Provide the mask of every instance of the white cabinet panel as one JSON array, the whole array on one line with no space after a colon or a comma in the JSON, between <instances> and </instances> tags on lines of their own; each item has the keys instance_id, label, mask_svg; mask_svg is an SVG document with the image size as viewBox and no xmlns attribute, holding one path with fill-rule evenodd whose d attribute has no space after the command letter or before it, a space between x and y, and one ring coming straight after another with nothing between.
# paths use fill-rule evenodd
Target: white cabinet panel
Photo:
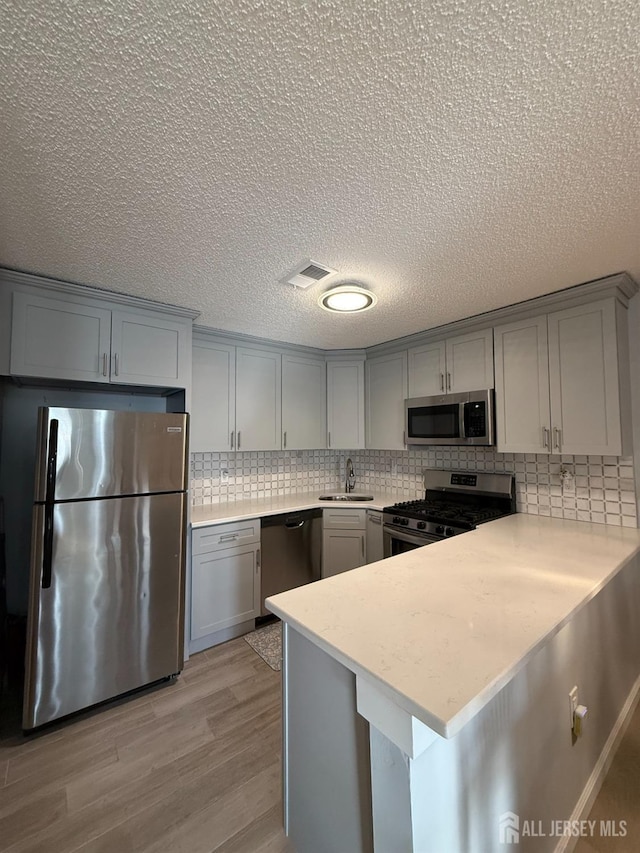
<instances>
[{"instance_id":1,"label":"white cabinet panel","mask_svg":"<svg viewBox=\"0 0 640 853\"><path fill-rule=\"evenodd\" d=\"M195 640L255 618L260 613L260 580L257 545L217 550L203 554L194 555L192 559L192 574L191 639Z\"/></svg>"},{"instance_id":2,"label":"white cabinet panel","mask_svg":"<svg viewBox=\"0 0 640 853\"><path fill-rule=\"evenodd\" d=\"M499 452L534 453L548 453L550 448L551 425L549 395L549 373L547 331L547 317L543 316L499 326L494 329L495 343L496 414L497 448Z\"/></svg>"},{"instance_id":3,"label":"white cabinet panel","mask_svg":"<svg viewBox=\"0 0 640 853\"><path fill-rule=\"evenodd\" d=\"M289 450L326 448L327 425L326 410L327 393L326 388L326 363L324 359L318 359L295 355L284 354L282 358L282 428L283 432L282 447Z\"/></svg>"},{"instance_id":4,"label":"white cabinet panel","mask_svg":"<svg viewBox=\"0 0 640 853\"><path fill-rule=\"evenodd\" d=\"M236 445L238 450L277 450L281 448L281 354L272 351L248 348L236 348L236 415L237 437Z\"/></svg>"},{"instance_id":5,"label":"white cabinet panel","mask_svg":"<svg viewBox=\"0 0 640 853\"><path fill-rule=\"evenodd\" d=\"M493 337L492 328L481 331L467 334L448 339L446 343L446 366L447 380L446 385L447 391L456 393L490 388L494 388L493 359Z\"/></svg>"},{"instance_id":6,"label":"white cabinet panel","mask_svg":"<svg viewBox=\"0 0 640 853\"><path fill-rule=\"evenodd\" d=\"M322 576L324 578L364 565L366 560L365 551L365 541L366 533L362 530L345 530L332 529L323 531Z\"/></svg>"},{"instance_id":7,"label":"white cabinet panel","mask_svg":"<svg viewBox=\"0 0 640 853\"><path fill-rule=\"evenodd\" d=\"M405 449L404 436L404 402L407 396L407 352L402 352L379 357L368 360L366 364L366 409L367 447L375 449Z\"/></svg>"},{"instance_id":8,"label":"white cabinet panel","mask_svg":"<svg viewBox=\"0 0 640 853\"><path fill-rule=\"evenodd\" d=\"M109 370L111 319L111 311L85 304L15 292L13 298L12 332L11 343L11 374L18 376L30 376L98 382L109 382Z\"/></svg>"},{"instance_id":9,"label":"white cabinet panel","mask_svg":"<svg viewBox=\"0 0 640 853\"><path fill-rule=\"evenodd\" d=\"M435 343L408 349L408 397L417 397L438 395L445 392L445 379L446 371L445 352L446 348L443 340Z\"/></svg>"},{"instance_id":10,"label":"white cabinet panel","mask_svg":"<svg viewBox=\"0 0 640 853\"><path fill-rule=\"evenodd\" d=\"M235 347L217 343L195 341L193 348L192 381L192 406L190 422L190 449L195 452L229 451L235 448Z\"/></svg>"},{"instance_id":11,"label":"white cabinet panel","mask_svg":"<svg viewBox=\"0 0 640 853\"><path fill-rule=\"evenodd\" d=\"M335 449L356 449L363 448L365 443L364 410L364 359L360 360L328 360L327 365L327 421L328 447Z\"/></svg>"},{"instance_id":12,"label":"white cabinet panel","mask_svg":"<svg viewBox=\"0 0 640 853\"><path fill-rule=\"evenodd\" d=\"M553 438L553 451L572 455L583 454L622 455L622 446L615 305L614 299L553 313L548 316L550 381Z\"/></svg>"},{"instance_id":13,"label":"white cabinet panel","mask_svg":"<svg viewBox=\"0 0 640 853\"><path fill-rule=\"evenodd\" d=\"M185 324L172 321L161 316L116 311L112 313L111 345L112 361L111 375L112 381L150 386L173 387L185 387L188 383L189 338L185 333Z\"/></svg>"}]
</instances>

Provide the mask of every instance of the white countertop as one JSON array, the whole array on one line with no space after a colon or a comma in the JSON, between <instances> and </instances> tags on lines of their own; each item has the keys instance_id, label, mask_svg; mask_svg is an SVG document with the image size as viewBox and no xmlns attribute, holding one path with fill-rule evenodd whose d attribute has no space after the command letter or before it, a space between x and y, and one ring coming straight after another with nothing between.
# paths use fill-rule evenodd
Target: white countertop
<instances>
[{"instance_id":1,"label":"white countertop","mask_svg":"<svg viewBox=\"0 0 640 853\"><path fill-rule=\"evenodd\" d=\"M369 501L319 501L319 495L336 493L340 490L327 490L277 496L266 498L253 498L231 502L191 507L191 527L201 527L222 522L227 522L316 508L340 507L382 509L386 506L409 499L395 493L374 493L374 499ZM363 490L361 493L372 494Z\"/></svg>"},{"instance_id":2,"label":"white countertop","mask_svg":"<svg viewBox=\"0 0 640 853\"><path fill-rule=\"evenodd\" d=\"M399 705L443 737L452 737L500 691L541 647L567 623L640 548L640 530L520 514L483 524L474 531L271 597L267 601L268 608L357 675L371 681Z\"/></svg>"}]
</instances>

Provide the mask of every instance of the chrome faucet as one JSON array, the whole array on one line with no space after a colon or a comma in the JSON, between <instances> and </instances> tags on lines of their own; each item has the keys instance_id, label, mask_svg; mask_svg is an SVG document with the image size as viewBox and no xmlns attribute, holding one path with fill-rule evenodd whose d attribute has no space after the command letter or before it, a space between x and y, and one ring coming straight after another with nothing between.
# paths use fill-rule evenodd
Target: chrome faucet
<instances>
[{"instance_id":1,"label":"chrome faucet","mask_svg":"<svg viewBox=\"0 0 640 853\"><path fill-rule=\"evenodd\" d=\"M345 492L348 493L352 492L355 486L355 475L353 465L351 458L348 458L346 462L346 471Z\"/></svg>"}]
</instances>

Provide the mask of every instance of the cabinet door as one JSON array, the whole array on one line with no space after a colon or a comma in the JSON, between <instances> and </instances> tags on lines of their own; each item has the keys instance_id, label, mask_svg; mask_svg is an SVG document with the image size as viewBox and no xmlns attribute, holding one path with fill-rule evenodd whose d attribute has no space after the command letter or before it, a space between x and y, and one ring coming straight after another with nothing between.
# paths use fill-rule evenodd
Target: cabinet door
<instances>
[{"instance_id":1,"label":"cabinet door","mask_svg":"<svg viewBox=\"0 0 640 853\"><path fill-rule=\"evenodd\" d=\"M188 324L169 320L160 315L114 311L112 315L111 354L111 382L152 386L185 387L189 384L191 348L190 331Z\"/></svg>"},{"instance_id":2,"label":"cabinet door","mask_svg":"<svg viewBox=\"0 0 640 853\"><path fill-rule=\"evenodd\" d=\"M470 391L493 388L494 384L493 361L493 329L488 329L483 331L471 333L451 338L446 341L446 383L447 391L454 392Z\"/></svg>"},{"instance_id":3,"label":"cabinet door","mask_svg":"<svg viewBox=\"0 0 640 853\"><path fill-rule=\"evenodd\" d=\"M190 450L196 452L225 451L233 450L235 446L235 347L211 342L194 342L193 348L192 379L192 404L190 424Z\"/></svg>"},{"instance_id":4,"label":"cabinet door","mask_svg":"<svg viewBox=\"0 0 640 853\"><path fill-rule=\"evenodd\" d=\"M366 410L367 447L375 449L405 449L404 432L404 402L407 395L407 352L402 352L370 359L366 364L367 383L366 388L367 399Z\"/></svg>"},{"instance_id":5,"label":"cabinet door","mask_svg":"<svg viewBox=\"0 0 640 853\"><path fill-rule=\"evenodd\" d=\"M364 414L364 360L335 361L329 360L327 364L327 447L334 449L355 449L364 448L365 441Z\"/></svg>"},{"instance_id":6,"label":"cabinet door","mask_svg":"<svg viewBox=\"0 0 640 853\"><path fill-rule=\"evenodd\" d=\"M550 453L550 436L549 369L547 335L547 316L540 317L499 326L494 329L495 341L496 416L497 450L501 452L532 453Z\"/></svg>"},{"instance_id":7,"label":"cabinet door","mask_svg":"<svg viewBox=\"0 0 640 853\"><path fill-rule=\"evenodd\" d=\"M236 425L238 430L236 445L237 450L276 450L281 448L281 355L272 351L248 348L236 348Z\"/></svg>"},{"instance_id":8,"label":"cabinet door","mask_svg":"<svg viewBox=\"0 0 640 853\"><path fill-rule=\"evenodd\" d=\"M283 434L282 445L285 450L317 449L326 447L327 426L326 415L326 360L286 354L282 357L282 424Z\"/></svg>"},{"instance_id":9,"label":"cabinet door","mask_svg":"<svg viewBox=\"0 0 640 853\"><path fill-rule=\"evenodd\" d=\"M109 366L111 319L111 311L81 303L75 303L23 293L14 293L13 300L11 346L11 374L18 376L31 376L109 383Z\"/></svg>"},{"instance_id":10,"label":"cabinet door","mask_svg":"<svg viewBox=\"0 0 640 853\"><path fill-rule=\"evenodd\" d=\"M408 349L408 394L410 398L415 397L430 396L445 393L445 385L446 371L445 356L446 346L444 340L429 345Z\"/></svg>"},{"instance_id":11,"label":"cabinet door","mask_svg":"<svg viewBox=\"0 0 640 853\"><path fill-rule=\"evenodd\" d=\"M365 531L359 530L332 530L323 531L322 572L322 578L329 577L365 564L366 560L365 545Z\"/></svg>"},{"instance_id":12,"label":"cabinet door","mask_svg":"<svg viewBox=\"0 0 640 853\"><path fill-rule=\"evenodd\" d=\"M255 618L260 612L260 580L257 556L258 548L255 544L241 548L222 549L192 557L191 618L191 640L195 640L229 627Z\"/></svg>"},{"instance_id":13,"label":"cabinet door","mask_svg":"<svg viewBox=\"0 0 640 853\"><path fill-rule=\"evenodd\" d=\"M615 300L611 299L553 313L548 316L551 403L553 438L553 452L573 455L592 454L616 456L622 454L622 446L615 306Z\"/></svg>"},{"instance_id":14,"label":"cabinet door","mask_svg":"<svg viewBox=\"0 0 640 853\"><path fill-rule=\"evenodd\" d=\"M383 544L383 532L382 527L383 513L375 510L367 510L367 517L366 542L366 555L367 563L372 563L384 559Z\"/></svg>"}]
</instances>

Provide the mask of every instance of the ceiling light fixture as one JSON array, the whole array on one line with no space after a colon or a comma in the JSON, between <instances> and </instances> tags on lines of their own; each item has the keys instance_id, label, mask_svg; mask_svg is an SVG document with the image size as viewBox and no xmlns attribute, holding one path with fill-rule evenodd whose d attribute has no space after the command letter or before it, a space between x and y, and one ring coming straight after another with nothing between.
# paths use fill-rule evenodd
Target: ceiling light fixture
<instances>
[{"instance_id":1,"label":"ceiling light fixture","mask_svg":"<svg viewBox=\"0 0 640 853\"><path fill-rule=\"evenodd\" d=\"M377 297L370 291L358 285L342 285L325 291L318 300L318 304L326 310L336 313L347 313L360 312L368 309L377 303Z\"/></svg>"}]
</instances>

